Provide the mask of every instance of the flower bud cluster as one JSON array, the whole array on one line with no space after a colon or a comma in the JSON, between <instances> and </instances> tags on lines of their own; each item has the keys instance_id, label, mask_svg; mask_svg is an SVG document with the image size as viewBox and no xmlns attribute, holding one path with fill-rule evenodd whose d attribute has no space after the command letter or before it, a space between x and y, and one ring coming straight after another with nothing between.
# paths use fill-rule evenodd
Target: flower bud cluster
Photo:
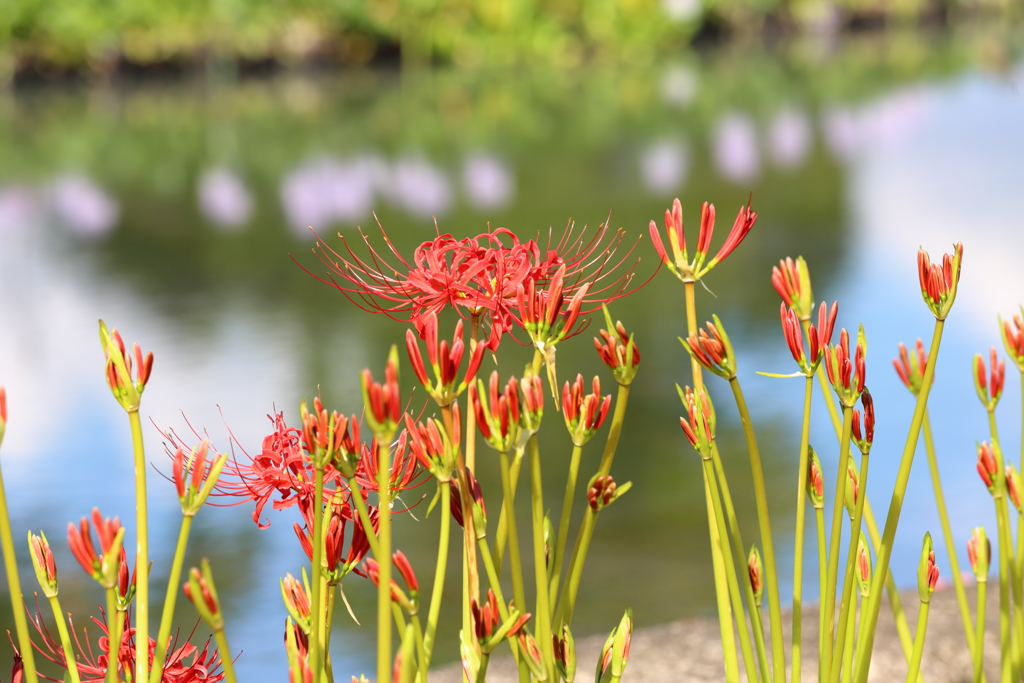
<instances>
[{"instance_id":1,"label":"flower bud cluster","mask_svg":"<svg viewBox=\"0 0 1024 683\"><path fill-rule=\"evenodd\" d=\"M689 387L681 389L676 385L686 412L685 416L680 417L680 424L690 443L700 454L702 458L707 459L711 458L711 447L715 438L716 426L716 418L713 404L705 388L695 392Z\"/></svg>"},{"instance_id":2,"label":"flower bud cluster","mask_svg":"<svg viewBox=\"0 0 1024 683\"><path fill-rule=\"evenodd\" d=\"M773 286L782 299L785 305L794 310L800 321L809 320L813 313L814 302L808 268L803 256L799 256L795 261L789 257L780 261L778 266L773 266L771 280Z\"/></svg>"},{"instance_id":3,"label":"flower bud cluster","mask_svg":"<svg viewBox=\"0 0 1024 683\"><path fill-rule=\"evenodd\" d=\"M680 339L684 347L691 356L706 369L726 379L731 380L736 376L736 362L733 348L718 316L714 314L712 322L706 324L707 329L700 329L698 333L692 333L686 340Z\"/></svg>"},{"instance_id":4,"label":"flower bud cluster","mask_svg":"<svg viewBox=\"0 0 1024 683\"><path fill-rule=\"evenodd\" d=\"M976 581L980 583L987 581L988 572L991 561L991 545L987 537L984 527L979 526L972 529L972 537L968 540L967 547L969 563L975 575Z\"/></svg>"},{"instance_id":5,"label":"flower bud cluster","mask_svg":"<svg viewBox=\"0 0 1024 683\"><path fill-rule=\"evenodd\" d=\"M597 683L608 683L612 681L619 681L624 673L628 661L630 648L633 625L631 609L627 609L619 624L612 630L603 647L598 663L596 679Z\"/></svg>"},{"instance_id":6,"label":"flower bud cluster","mask_svg":"<svg viewBox=\"0 0 1024 683\"><path fill-rule=\"evenodd\" d=\"M438 322L436 312L431 311L424 318L420 332L426 344L428 357L434 378L432 382L428 377L416 335L411 328L406 331L406 344L412 367L418 379L432 399L441 407L450 405L474 380L488 345L483 343L476 343L472 350L465 375L458 384L458 371L465 353L464 332L464 324L460 319L455 328L453 340L450 344L447 340L438 341Z\"/></svg>"},{"instance_id":7,"label":"flower bud cluster","mask_svg":"<svg viewBox=\"0 0 1024 683\"><path fill-rule=\"evenodd\" d=\"M186 455L183 448L177 448L172 461L172 473L183 515L190 517L195 515L211 494L221 473L227 463L228 453L215 453L212 461L207 458L210 448L209 441L204 439Z\"/></svg>"},{"instance_id":8,"label":"flower bud cluster","mask_svg":"<svg viewBox=\"0 0 1024 683\"><path fill-rule=\"evenodd\" d=\"M866 340L861 326L858 337L853 357L850 356L849 341L849 334L845 328L841 331L839 344L829 345L825 352L825 365L828 377L840 401L844 406L852 408L864 390L866 371L865 357L866 353Z\"/></svg>"},{"instance_id":9,"label":"flower bud cluster","mask_svg":"<svg viewBox=\"0 0 1024 683\"><path fill-rule=\"evenodd\" d=\"M926 304L938 320L945 320L955 300L960 276L963 247L962 243L956 243L954 247L954 254L944 254L941 266L931 263L928 253L921 249L918 254L918 267L921 292Z\"/></svg>"},{"instance_id":10,"label":"flower bud cluster","mask_svg":"<svg viewBox=\"0 0 1024 683\"><path fill-rule=\"evenodd\" d=\"M224 627L224 619L208 559L204 558L201 562L201 568L192 567L189 573L188 581L183 587L184 593L196 608L204 622L216 632L222 631Z\"/></svg>"},{"instance_id":11,"label":"flower bud cluster","mask_svg":"<svg viewBox=\"0 0 1024 683\"><path fill-rule=\"evenodd\" d=\"M1008 354L1020 371L1024 374L1024 306L1021 306L1021 314L1016 314L1009 320L1003 320L1001 315L998 319L1004 346Z\"/></svg>"},{"instance_id":12,"label":"flower bud cluster","mask_svg":"<svg viewBox=\"0 0 1024 683\"><path fill-rule=\"evenodd\" d=\"M609 411L612 399L610 394L601 398L599 377L595 376L592 382L592 390L589 394L585 394L585 387L582 375L578 374L575 381L571 386L568 381L564 385L562 395L562 405L565 422L574 445L583 446L603 424Z\"/></svg>"},{"instance_id":13,"label":"flower bud cluster","mask_svg":"<svg viewBox=\"0 0 1024 683\"><path fill-rule=\"evenodd\" d=\"M715 217L715 206L706 202L702 205L700 225L694 259L690 260L687 250L683 225L681 202L678 198L674 200L672 208L665 211L665 227L671 255L667 251L655 221L649 223L649 232L655 249L664 264L683 282L693 282L701 278L727 257L744 240L756 221L758 215L751 210L749 203L745 206L741 207L733 226L725 242L714 257L705 264L714 229Z\"/></svg>"},{"instance_id":14,"label":"flower bud cluster","mask_svg":"<svg viewBox=\"0 0 1024 683\"><path fill-rule=\"evenodd\" d=\"M909 353L904 343L899 343L899 357L893 360L894 367L901 380L913 395L917 396L923 386L923 379L928 360L928 355L920 338L916 342L914 352Z\"/></svg>"},{"instance_id":15,"label":"flower bud cluster","mask_svg":"<svg viewBox=\"0 0 1024 683\"><path fill-rule=\"evenodd\" d=\"M607 306L603 306L603 310L606 323L606 329L599 330L600 339L594 337L594 345L601 359L611 370L617 382L621 385L629 385L635 376L640 360L640 354L632 335L627 333L622 323L618 321L613 325Z\"/></svg>"},{"instance_id":16,"label":"flower bud cluster","mask_svg":"<svg viewBox=\"0 0 1024 683\"><path fill-rule=\"evenodd\" d=\"M870 588L872 573L872 562L868 542L861 530L858 542L856 574L860 593L863 598L870 597Z\"/></svg>"},{"instance_id":17,"label":"flower bud cluster","mask_svg":"<svg viewBox=\"0 0 1024 683\"><path fill-rule=\"evenodd\" d=\"M981 354L976 354L973 359L974 383L977 395L987 411L993 411L1002 395L1005 381L1005 360L999 359L995 347L990 348L990 378L986 370L985 362Z\"/></svg>"},{"instance_id":18,"label":"flower bud cluster","mask_svg":"<svg viewBox=\"0 0 1024 683\"><path fill-rule=\"evenodd\" d=\"M375 382L369 369L364 369L361 375L361 388L366 421L372 432L381 443L390 443L401 421L402 411L398 378L398 356L397 347L392 346L385 369L385 379L383 384Z\"/></svg>"},{"instance_id":19,"label":"flower bud cluster","mask_svg":"<svg viewBox=\"0 0 1024 683\"><path fill-rule=\"evenodd\" d=\"M117 329L109 330L104 322L99 320L101 345L106 359L106 376L108 385L115 398L127 412L138 412L140 399L151 374L153 363L152 351L144 356L140 346L137 342L133 344L132 354L128 354L123 340ZM133 375L133 356L134 360L134 378Z\"/></svg>"},{"instance_id":20,"label":"flower bud cluster","mask_svg":"<svg viewBox=\"0 0 1024 683\"><path fill-rule=\"evenodd\" d=\"M918 571L918 581L919 595L922 603L928 603L935 589L940 574L939 569L936 564L932 541L930 533L926 533L924 537L921 556Z\"/></svg>"},{"instance_id":21,"label":"flower bud cluster","mask_svg":"<svg viewBox=\"0 0 1024 683\"><path fill-rule=\"evenodd\" d=\"M823 301L820 307L817 326L813 323L808 326L807 334L810 348L810 356L805 355L803 345L803 334L801 322L796 311L783 303L780 307L780 317L785 338L791 354L804 373L809 376L813 374L823 357L825 347L830 343L838 310L837 302L834 302L829 311Z\"/></svg>"},{"instance_id":22,"label":"flower bud cluster","mask_svg":"<svg viewBox=\"0 0 1024 683\"><path fill-rule=\"evenodd\" d=\"M536 348L543 352L568 336L576 333L574 329L579 318L583 302L589 289L590 283L585 283L577 289L570 300L566 303L564 292L566 267L563 263L551 280L546 290L537 288L536 280L531 278L525 285L520 285L518 289L518 304L519 320Z\"/></svg>"},{"instance_id":23,"label":"flower bud cluster","mask_svg":"<svg viewBox=\"0 0 1024 683\"><path fill-rule=\"evenodd\" d=\"M852 439L862 454L867 455L870 451L873 441L875 422L875 413L873 405L873 400L869 391L865 388L861 396L861 401L863 408L863 418L861 411L853 408L852 415Z\"/></svg>"}]
</instances>

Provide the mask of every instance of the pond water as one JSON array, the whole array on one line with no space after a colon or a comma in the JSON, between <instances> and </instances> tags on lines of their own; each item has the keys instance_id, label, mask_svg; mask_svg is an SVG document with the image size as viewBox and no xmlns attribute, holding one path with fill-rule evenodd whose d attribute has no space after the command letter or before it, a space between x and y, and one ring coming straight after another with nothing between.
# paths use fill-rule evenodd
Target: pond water
<instances>
[{"instance_id":1,"label":"pond water","mask_svg":"<svg viewBox=\"0 0 1024 683\"><path fill-rule=\"evenodd\" d=\"M2 454L16 540L28 529L47 531L57 551L64 607L84 623L102 596L65 549L63 529L98 504L105 514L133 520L132 468L128 422L105 386L95 321L101 317L156 354L155 372L143 402L151 482L154 593L162 594L180 517L158 428L207 429L215 445L228 448L228 427L249 451L257 450L275 407L294 420L300 399L321 392L328 407L358 411L358 370L382 367L389 344L402 342L403 325L361 311L294 263L322 275L307 225L333 244L362 224L376 240L373 211L403 254L439 230L461 236L503 225L526 237L573 220L595 226L607 218L636 237L679 195L691 227L703 199L717 203L724 230L750 191L760 219L747 241L708 277L697 301L701 317L719 314L734 339L766 466L784 594L791 592L794 495L801 384L754 374L793 370L780 330L769 269L787 255L807 257L818 299L840 300L840 326L864 324L870 342L868 379L879 413L869 492L884 515L913 405L890 367L898 343L929 336L933 320L919 298L914 257L919 244L938 256L958 239L966 245L960 294L947 328L931 407L959 551L973 525L994 523L987 494L974 473L974 441L989 437L971 383L971 355L1000 344L995 314L1011 315L1024 300L1024 226L1017 203L1024 192L1024 72L1012 32L978 28L952 35L893 34L835 43L800 43L773 54L749 49L670 57L656 67L595 66L571 74L548 71L292 74L254 80L216 72L201 80L36 87L0 99L0 381L8 388L10 417ZM715 610L699 460L679 430L675 382L689 383L688 363L676 337L685 331L681 285L663 271L642 290L611 306L644 351L613 474L635 488L601 517L581 591L577 633L608 631L628 604L642 626ZM304 561L291 529L295 511L272 513L270 530L258 531L249 505L205 510L197 519L188 560L212 559L242 681L282 680L285 670L278 579ZM924 462L916 463L892 564L899 583L912 584L922 533L940 532ZM755 536L753 496L737 418L723 383L715 383L723 453L747 539ZM337 614L334 669L345 674L372 670L372 630ZM436 521L417 512L398 521L397 540L428 584L436 546ZM586 333L559 347L560 375L602 372ZM1018 376L1011 367L1000 414L1008 454L1020 445ZM829 473L838 448L819 398L811 437ZM552 426L543 452L547 482L563 478L569 449ZM368 582L353 576L344 584L356 614L372 622L373 594ZM450 611L437 649L441 661L457 656L455 612ZM506 343L499 353L503 372L520 368L526 353ZM639 273L651 273L657 260L644 237ZM484 453L480 476L491 498L496 476ZM35 587L25 549L18 545L26 593ZM583 472L596 468L598 445L585 450ZM178 618L190 628L196 617L186 602ZM554 508L560 489L547 487Z\"/></svg>"}]
</instances>

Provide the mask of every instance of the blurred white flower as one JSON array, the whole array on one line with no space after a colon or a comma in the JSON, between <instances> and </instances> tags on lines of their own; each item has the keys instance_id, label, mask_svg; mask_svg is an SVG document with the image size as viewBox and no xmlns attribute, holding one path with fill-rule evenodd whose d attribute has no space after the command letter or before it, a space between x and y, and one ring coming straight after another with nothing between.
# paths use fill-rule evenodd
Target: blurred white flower
<instances>
[{"instance_id":1,"label":"blurred white flower","mask_svg":"<svg viewBox=\"0 0 1024 683\"><path fill-rule=\"evenodd\" d=\"M717 169L725 178L738 183L750 182L758 176L760 169L760 156L758 150L755 127L753 121L745 114L733 113L722 117L713 134L713 157Z\"/></svg>"},{"instance_id":2,"label":"blurred white flower","mask_svg":"<svg viewBox=\"0 0 1024 683\"><path fill-rule=\"evenodd\" d=\"M695 18L700 13L702 6L701 0L662 0L662 6L666 14L670 19L681 22Z\"/></svg>"},{"instance_id":3,"label":"blurred white flower","mask_svg":"<svg viewBox=\"0 0 1024 683\"><path fill-rule=\"evenodd\" d=\"M681 142L664 140L655 143L640 153L640 166L641 176L645 187L651 194L660 195L679 190L684 183L689 164L687 146Z\"/></svg>"},{"instance_id":4,"label":"blurred white flower","mask_svg":"<svg viewBox=\"0 0 1024 683\"><path fill-rule=\"evenodd\" d=\"M848 160L856 151L859 147L861 142L861 133L857 118L850 110L843 108L833 108L823 113L823 130L826 142L830 150L838 157L843 160Z\"/></svg>"},{"instance_id":5,"label":"blurred white flower","mask_svg":"<svg viewBox=\"0 0 1024 683\"><path fill-rule=\"evenodd\" d=\"M697 72L689 67L676 65L666 69L661 82L661 92L663 100L668 104L680 107L688 105L693 102L697 95L699 82Z\"/></svg>"},{"instance_id":6,"label":"blurred white flower","mask_svg":"<svg viewBox=\"0 0 1024 683\"><path fill-rule=\"evenodd\" d=\"M334 222L355 221L369 214L374 198L374 179L365 164L326 157L307 162L283 177L280 193L282 205L289 224L296 233L308 236L310 227L319 232Z\"/></svg>"},{"instance_id":7,"label":"blurred white flower","mask_svg":"<svg viewBox=\"0 0 1024 683\"><path fill-rule=\"evenodd\" d=\"M784 168L789 168L799 165L806 157L811 147L812 135L811 126L808 116L803 112L790 108L785 108L779 112L771 124L769 132L769 145L772 158L777 165Z\"/></svg>"},{"instance_id":8,"label":"blurred white flower","mask_svg":"<svg viewBox=\"0 0 1024 683\"><path fill-rule=\"evenodd\" d=\"M401 159L394 163L392 170L391 187L389 193L392 199L412 215L420 217L431 217L443 212L451 205L452 193L449 180L444 172L422 157L415 156Z\"/></svg>"},{"instance_id":9,"label":"blurred white flower","mask_svg":"<svg viewBox=\"0 0 1024 683\"><path fill-rule=\"evenodd\" d=\"M197 190L199 207L203 215L216 226L231 230L242 228L251 216L253 207L253 197L240 177L232 171L225 168L218 168L207 171L200 177Z\"/></svg>"},{"instance_id":10,"label":"blurred white flower","mask_svg":"<svg viewBox=\"0 0 1024 683\"><path fill-rule=\"evenodd\" d=\"M65 175L57 178L50 185L48 195L52 211L61 223L73 232L82 237L97 238L104 237L115 227L120 215L120 208L116 200L90 179L81 175Z\"/></svg>"},{"instance_id":11,"label":"blurred white flower","mask_svg":"<svg viewBox=\"0 0 1024 683\"><path fill-rule=\"evenodd\" d=\"M463 185L469 201L478 208L495 208L505 205L512 199L515 189L515 183L512 173L502 161L494 155L484 154L477 154L466 159L463 169Z\"/></svg>"}]
</instances>

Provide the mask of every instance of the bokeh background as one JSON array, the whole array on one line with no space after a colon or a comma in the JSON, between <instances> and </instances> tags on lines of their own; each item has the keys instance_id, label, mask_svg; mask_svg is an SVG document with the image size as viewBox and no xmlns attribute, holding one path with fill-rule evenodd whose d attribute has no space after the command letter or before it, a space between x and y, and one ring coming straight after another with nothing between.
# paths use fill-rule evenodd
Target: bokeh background
<instances>
[{"instance_id":1,"label":"bokeh background","mask_svg":"<svg viewBox=\"0 0 1024 683\"><path fill-rule=\"evenodd\" d=\"M363 312L300 267L322 274L309 227L335 247L363 226L379 246L374 213L403 254L439 230L461 236L504 225L525 238L608 219L638 242L638 276L645 279L657 266L645 229L679 195L691 227L703 200L716 202L721 219L715 249L749 192L760 217L748 240L708 277L697 298L701 317L719 313L733 338L766 464L784 593L790 593L801 382L756 375L791 370L768 275L779 258L801 254L809 261L817 299L839 300L841 326L864 324L869 338L868 379L880 413L869 488L879 514L886 508L913 403L890 367L899 343L930 335L933 320L919 298L914 258L919 245L938 255L958 239L965 243L962 290L947 327L931 410L960 553L972 525L993 523L987 492L974 475L974 442L988 436L970 381L971 355L1000 345L995 315L1011 315L1024 300L1024 224L1017 205L1024 191L1024 24L1019 3L727 0L262 2L9 0L0 9L0 381L8 388L10 422L1 454L16 540L43 528L57 548L63 604L83 625L103 596L65 549L64 529L95 506L128 522L134 518L129 425L105 385L96 322L100 316L157 356L143 404L150 471L154 593L161 596L180 517L158 428L207 430L217 448L229 448L228 429L249 452L257 451L274 409L295 420L299 399L321 392L328 407L358 412L358 370L382 367L388 346L403 339L403 325ZM644 354L613 474L635 488L602 516L581 591L576 634L608 631L629 604L640 626L713 612L714 602L699 461L680 433L675 382L688 383L681 284L662 271L645 288L611 307L634 334ZM188 561L212 560L242 681L280 681L286 676L278 579L304 562L292 530L295 512L268 513L272 528L259 531L249 506L207 509L196 519ZM339 609L332 657L340 674L371 670L373 591L354 576L344 585L362 628ZM916 463L892 565L899 583L912 585L921 534L939 529L926 468ZM710 385L718 400L723 453L748 539L757 527L742 437L725 385ZM438 531L422 505L398 522L397 541L429 584ZM559 347L559 374L606 374L585 333ZM1007 453L1019 447L1020 384L1012 367L999 413ZM564 434L551 425L543 453L548 482L563 478L570 448ZM811 435L831 481L838 448L820 401ZM437 661L457 658L456 618L444 620ZM526 353L506 342L497 357L504 374L520 368ZM480 475L490 498L498 482L484 451ZM26 594L35 587L26 548L18 544ZM184 600L178 618L188 631L197 618ZM596 467L598 444L584 452L584 473ZM11 614L2 600L0 622L10 629Z\"/></svg>"}]
</instances>

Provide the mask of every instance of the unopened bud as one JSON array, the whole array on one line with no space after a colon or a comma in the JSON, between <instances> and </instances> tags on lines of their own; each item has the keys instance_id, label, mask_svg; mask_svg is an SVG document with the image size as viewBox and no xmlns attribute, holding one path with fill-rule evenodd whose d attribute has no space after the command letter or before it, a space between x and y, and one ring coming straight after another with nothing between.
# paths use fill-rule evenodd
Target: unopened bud
<instances>
[{"instance_id":1,"label":"unopened bud","mask_svg":"<svg viewBox=\"0 0 1024 683\"><path fill-rule=\"evenodd\" d=\"M863 598L869 597L872 572L872 562L868 543L862 531L859 537L857 553L856 577L858 582L860 593Z\"/></svg>"},{"instance_id":2,"label":"unopened bud","mask_svg":"<svg viewBox=\"0 0 1024 683\"><path fill-rule=\"evenodd\" d=\"M972 529L972 536L968 541L967 548L969 561L978 583L987 581L988 571L991 559L991 546L984 528L979 526Z\"/></svg>"},{"instance_id":3,"label":"unopened bud","mask_svg":"<svg viewBox=\"0 0 1024 683\"><path fill-rule=\"evenodd\" d=\"M929 532L924 535L921 557L918 570L918 583L920 599L923 604L929 602L939 577L939 570L935 562L935 554L933 550L932 539Z\"/></svg>"},{"instance_id":4,"label":"unopened bud","mask_svg":"<svg viewBox=\"0 0 1024 683\"><path fill-rule=\"evenodd\" d=\"M809 464L808 469L807 492L809 497L814 508L821 509L824 507L824 501L823 476L820 461L813 448L808 445L809 455Z\"/></svg>"},{"instance_id":5,"label":"unopened bud","mask_svg":"<svg viewBox=\"0 0 1024 683\"><path fill-rule=\"evenodd\" d=\"M748 576L753 593L756 605L760 607L762 601L764 589L763 566L760 553L756 545L753 545L748 555Z\"/></svg>"}]
</instances>

